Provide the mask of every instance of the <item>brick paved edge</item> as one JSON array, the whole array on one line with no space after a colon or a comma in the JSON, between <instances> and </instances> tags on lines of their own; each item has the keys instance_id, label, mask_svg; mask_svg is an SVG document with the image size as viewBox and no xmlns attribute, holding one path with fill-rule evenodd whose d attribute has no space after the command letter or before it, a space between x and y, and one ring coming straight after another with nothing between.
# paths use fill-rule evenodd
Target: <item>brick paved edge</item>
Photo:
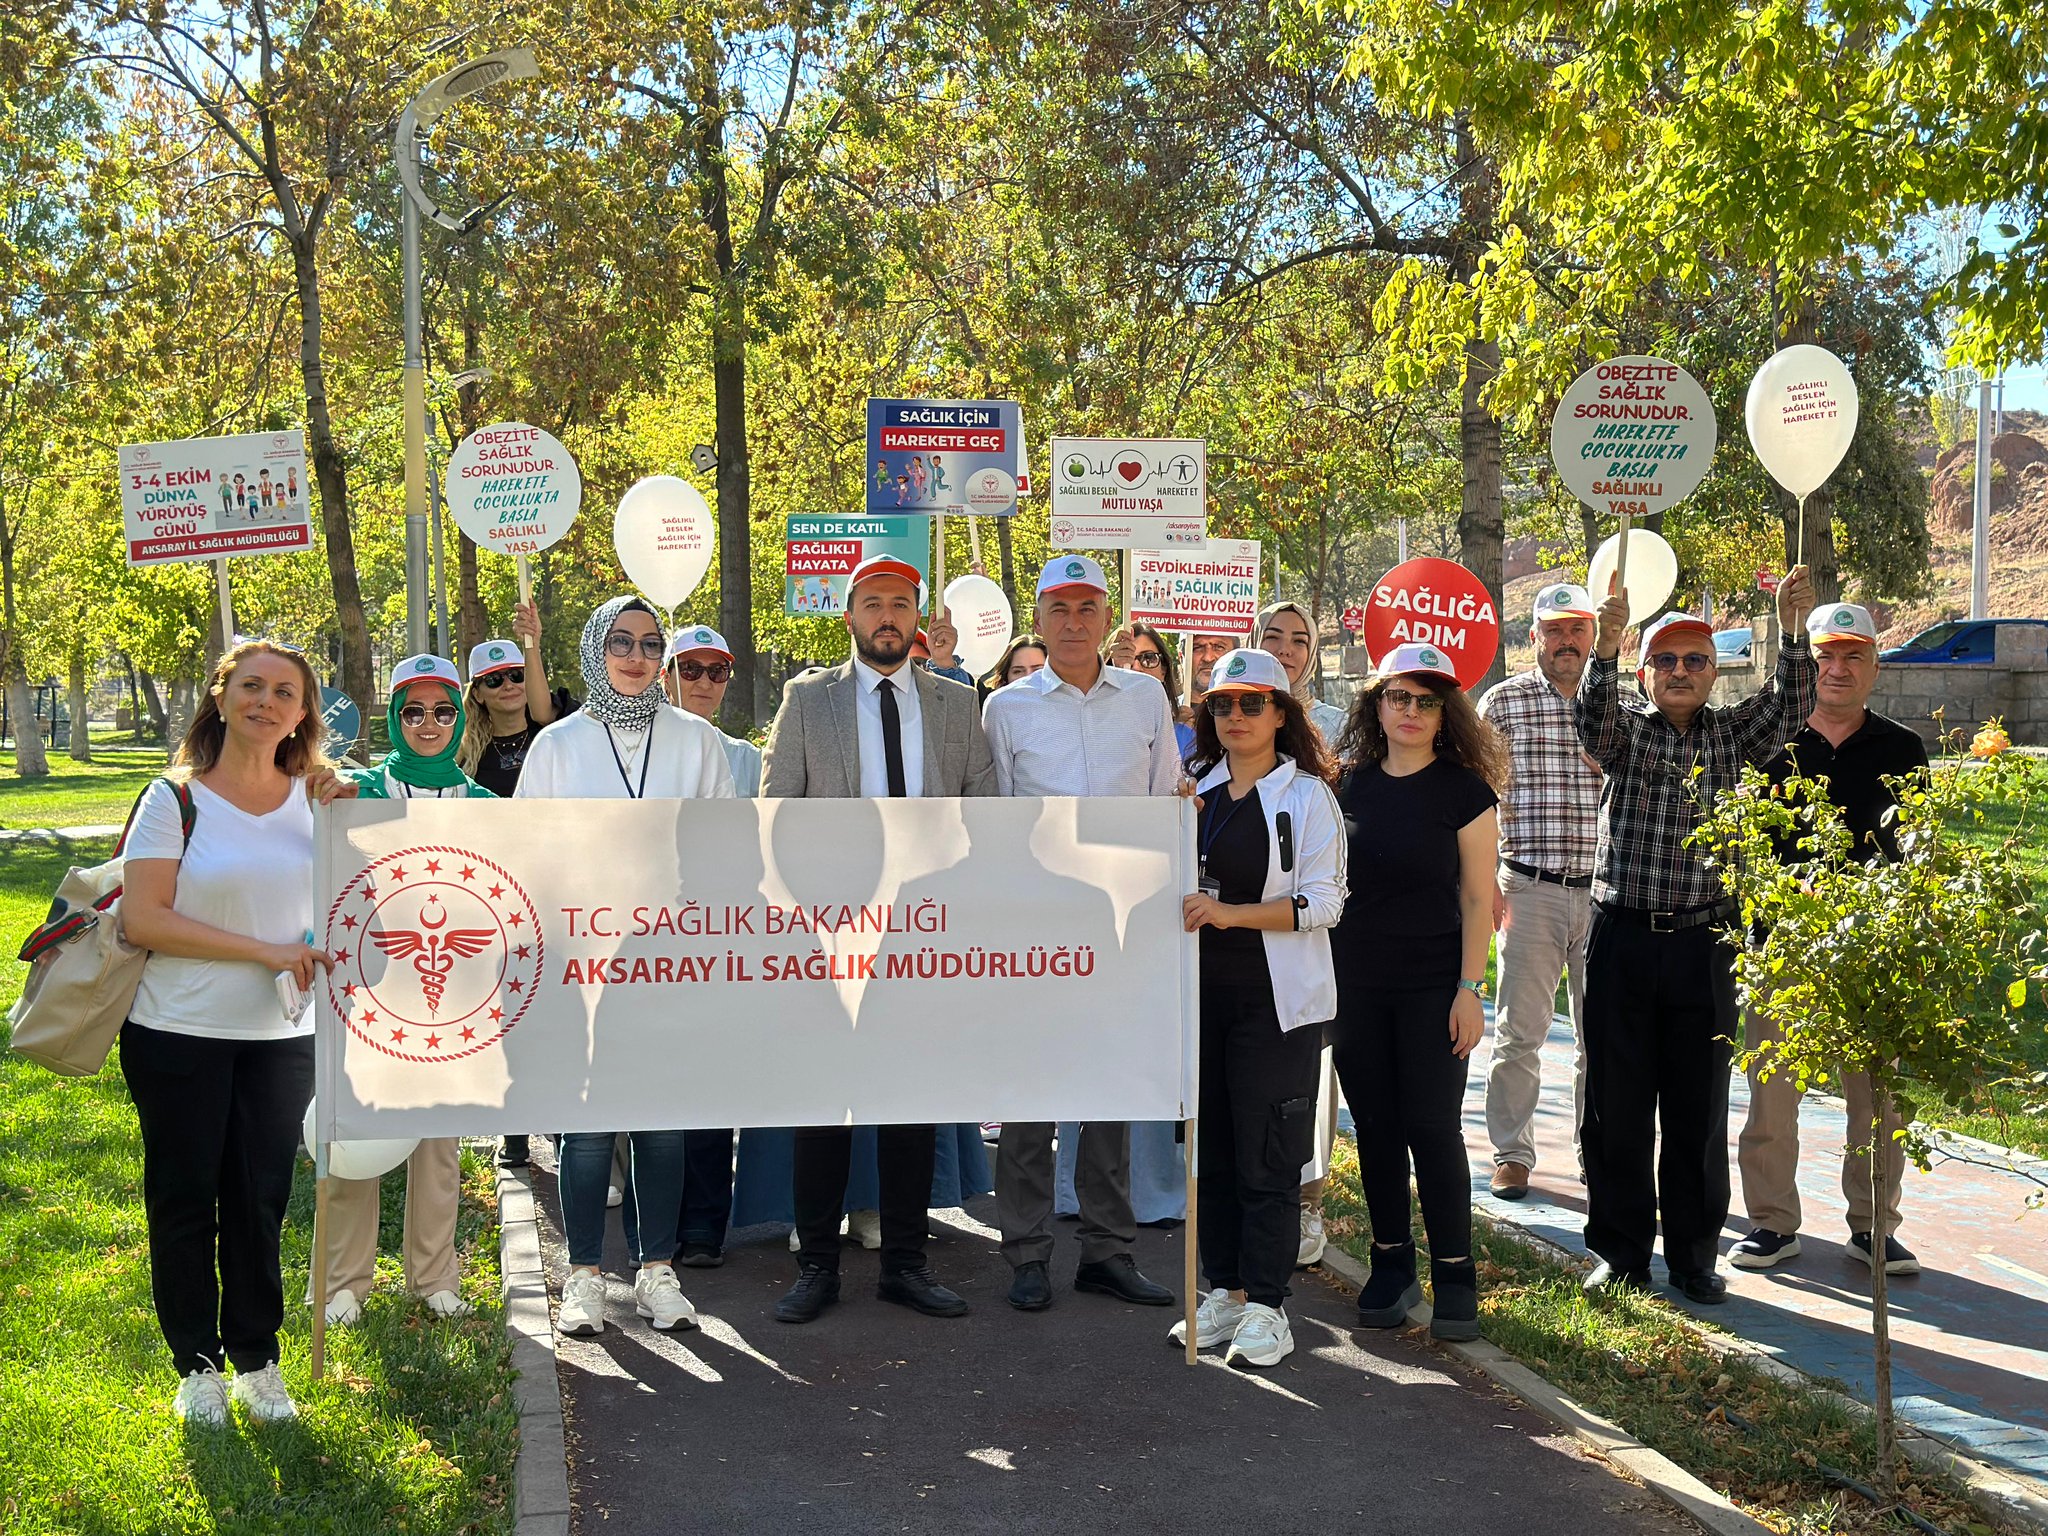
<instances>
[{"instance_id":1,"label":"brick paved edge","mask_svg":"<svg viewBox=\"0 0 2048 1536\"><path fill-rule=\"evenodd\" d=\"M528 1169L497 1169L505 1326L511 1339L521 1438L515 1468L514 1536L570 1536L570 1502L564 1427L557 1371L554 1330L540 1244L535 1204Z\"/></svg>"},{"instance_id":2,"label":"brick paved edge","mask_svg":"<svg viewBox=\"0 0 2048 1536\"><path fill-rule=\"evenodd\" d=\"M1591 1412L1496 1346L1482 1339L1473 1343L1437 1342L1445 1349L1517 1397L1716 1536L1767 1536L1768 1528L1737 1508L1725 1497L1657 1451L1646 1446L1609 1421ZM1319 1266L1354 1292L1363 1286L1368 1276L1359 1263L1333 1245L1326 1250ZM1431 1312L1426 1302L1409 1313L1410 1324L1427 1325Z\"/></svg>"}]
</instances>

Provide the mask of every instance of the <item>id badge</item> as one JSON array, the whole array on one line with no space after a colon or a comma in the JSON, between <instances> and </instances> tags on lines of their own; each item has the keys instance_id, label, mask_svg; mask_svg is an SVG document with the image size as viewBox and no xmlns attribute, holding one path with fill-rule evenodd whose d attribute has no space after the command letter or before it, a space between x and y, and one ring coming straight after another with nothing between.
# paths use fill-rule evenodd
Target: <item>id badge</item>
<instances>
[{"instance_id":1,"label":"id badge","mask_svg":"<svg viewBox=\"0 0 2048 1536\"><path fill-rule=\"evenodd\" d=\"M1198 879L1198 893L1215 900L1220 900L1221 893L1220 884L1216 879L1208 875L1205 866Z\"/></svg>"}]
</instances>

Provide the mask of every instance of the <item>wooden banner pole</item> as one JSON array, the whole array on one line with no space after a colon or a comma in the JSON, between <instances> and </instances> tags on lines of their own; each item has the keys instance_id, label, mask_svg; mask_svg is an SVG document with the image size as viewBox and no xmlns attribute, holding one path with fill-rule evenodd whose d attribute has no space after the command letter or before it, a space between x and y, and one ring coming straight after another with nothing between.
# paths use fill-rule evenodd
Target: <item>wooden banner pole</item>
<instances>
[{"instance_id":1,"label":"wooden banner pole","mask_svg":"<svg viewBox=\"0 0 2048 1536\"><path fill-rule=\"evenodd\" d=\"M329 1147L323 1142L316 1155L316 1197L313 1233L312 1290L311 1379L320 1381L324 1374L329 1272L328 1237L330 1178L327 1172Z\"/></svg>"},{"instance_id":2,"label":"wooden banner pole","mask_svg":"<svg viewBox=\"0 0 2048 1536\"><path fill-rule=\"evenodd\" d=\"M1189 1117L1184 1123L1184 1147L1186 1158L1186 1219L1184 1223L1183 1294L1186 1339L1185 1362L1191 1366L1198 1363L1199 1347L1197 1332L1198 1290L1197 1120Z\"/></svg>"},{"instance_id":3,"label":"wooden banner pole","mask_svg":"<svg viewBox=\"0 0 2048 1536\"><path fill-rule=\"evenodd\" d=\"M531 603L533 594L530 560L526 555L515 556L515 567L517 575L519 595L522 604Z\"/></svg>"}]
</instances>

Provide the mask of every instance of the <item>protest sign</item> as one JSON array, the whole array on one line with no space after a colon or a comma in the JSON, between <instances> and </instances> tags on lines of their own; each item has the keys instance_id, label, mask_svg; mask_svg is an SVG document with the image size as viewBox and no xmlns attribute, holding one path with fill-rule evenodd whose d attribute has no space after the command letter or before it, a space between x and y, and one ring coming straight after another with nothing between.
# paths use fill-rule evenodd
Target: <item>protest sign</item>
<instances>
[{"instance_id":1,"label":"protest sign","mask_svg":"<svg viewBox=\"0 0 2048 1536\"><path fill-rule=\"evenodd\" d=\"M621 499L614 522L614 547L629 578L651 601L669 611L681 605L699 585L712 559L714 530L710 510L697 488L676 476L658 475L641 478Z\"/></svg>"},{"instance_id":2,"label":"protest sign","mask_svg":"<svg viewBox=\"0 0 2048 1536\"><path fill-rule=\"evenodd\" d=\"M1029 490L1020 407L1013 401L868 400L865 473L867 511L878 516L909 512L1008 515L1016 511L1016 497Z\"/></svg>"},{"instance_id":3,"label":"protest sign","mask_svg":"<svg viewBox=\"0 0 2048 1536\"><path fill-rule=\"evenodd\" d=\"M312 549L310 498L303 435L295 431L125 445L118 451L127 563L137 565Z\"/></svg>"},{"instance_id":4,"label":"protest sign","mask_svg":"<svg viewBox=\"0 0 2048 1536\"><path fill-rule=\"evenodd\" d=\"M1447 560L1423 557L1398 564L1375 584L1367 603L1362 640L1375 661L1399 644L1412 641L1433 644L1446 653L1462 687L1470 689L1484 677L1498 649L1499 619L1493 600L1483 583L1466 568Z\"/></svg>"},{"instance_id":5,"label":"protest sign","mask_svg":"<svg viewBox=\"0 0 2048 1536\"><path fill-rule=\"evenodd\" d=\"M1126 622L1146 622L1161 630L1249 636L1257 620L1261 544L1252 540L1209 540L1200 551L1132 550L1129 565L1131 590L1126 596Z\"/></svg>"},{"instance_id":6,"label":"protest sign","mask_svg":"<svg viewBox=\"0 0 2048 1536\"><path fill-rule=\"evenodd\" d=\"M335 964L318 989L316 1137L323 1141L492 1133L540 1125L563 1131L949 1121L1185 1119L1194 1106L1195 942L1181 931L1181 897L1194 886L1191 801L1160 799L353 801L321 809L315 845L319 937ZM562 849L604 850L601 857L563 858Z\"/></svg>"},{"instance_id":7,"label":"protest sign","mask_svg":"<svg viewBox=\"0 0 2048 1536\"><path fill-rule=\"evenodd\" d=\"M923 582L930 580L931 518L920 516L792 516L787 520L786 553L785 612L796 616L844 613L847 578L863 559L884 555L907 562L917 569Z\"/></svg>"},{"instance_id":8,"label":"protest sign","mask_svg":"<svg viewBox=\"0 0 2048 1536\"><path fill-rule=\"evenodd\" d=\"M1051 544L1053 548L1110 548L1153 549L1200 548L1207 543L1205 441L1199 440L1151 439L1055 438L1052 445Z\"/></svg>"},{"instance_id":9,"label":"protest sign","mask_svg":"<svg viewBox=\"0 0 2048 1536\"><path fill-rule=\"evenodd\" d=\"M573 458L558 440L544 430L520 423L498 423L474 431L455 448L447 465L445 500L452 518L480 549L511 556L528 556L550 546L566 534L580 507L581 477Z\"/></svg>"}]
</instances>

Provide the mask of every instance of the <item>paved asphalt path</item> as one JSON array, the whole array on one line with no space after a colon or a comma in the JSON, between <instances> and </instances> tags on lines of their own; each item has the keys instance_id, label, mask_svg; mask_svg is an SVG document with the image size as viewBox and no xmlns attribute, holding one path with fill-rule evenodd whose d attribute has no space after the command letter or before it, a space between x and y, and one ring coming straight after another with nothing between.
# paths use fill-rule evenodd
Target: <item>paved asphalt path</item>
<instances>
[{"instance_id":1,"label":"paved asphalt path","mask_svg":"<svg viewBox=\"0 0 2048 1536\"><path fill-rule=\"evenodd\" d=\"M1587 1456L1535 1414L1415 1338L1352 1332L1350 1298L1316 1277L1299 1278L1290 1308L1298 1349L1280 1368L1251 1375L1209 1361L1191 1370L1164 1337L1176 1314L1071 1291L1076 1250L1062 1223L1052 1310L1026 1317L1003 1303L1008 1281L987 1199L932 1217L931 1263L975 1308L964 1320L932 1320L874 1299L877 1256L849 1245L843 1260L844 1300L808 1327L777 1324L770 1309L796 1273L782 1233L737 1236L721 1269L682 1272L703 1329L661 1336L634 1315L615 1212L606 1262L614 1302L601 1339L561 1339L560 1369L578 1536L692 1532L1221 1532L1270 1531L1589 1536L1696 1533L1698 1528ZM1179 1287L1180 1233L1146 1230L1139 1241L1140 1266ZM552 1283L558 1300L564 1259L552 1176L536 1169Z\"/></svg>"}]
</instances>

